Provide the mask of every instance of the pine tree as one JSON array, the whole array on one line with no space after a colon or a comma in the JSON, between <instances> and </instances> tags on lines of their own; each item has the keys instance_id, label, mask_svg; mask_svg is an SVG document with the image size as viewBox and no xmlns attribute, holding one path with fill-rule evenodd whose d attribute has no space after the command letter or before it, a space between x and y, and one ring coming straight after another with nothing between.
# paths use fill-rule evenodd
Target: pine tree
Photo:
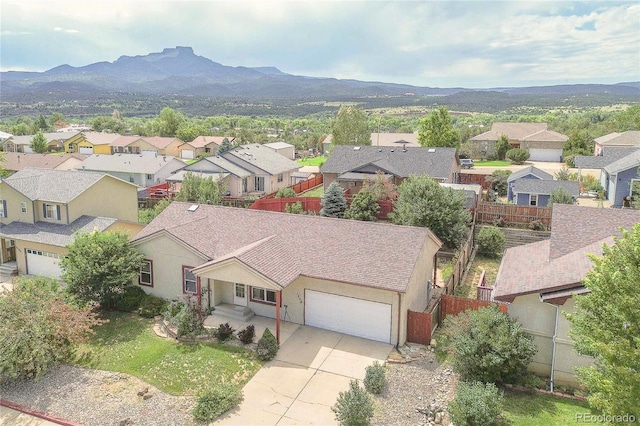
<instances>
[{"instance_id":1,"label":"pine tree","mask_svg":"<svg viewBox=\"0 0 640 426\"><path fill-rule=\"evenodd\" d=\"M322 207L320 211L321 216L338 218L342 218L347 207L347 204L342 187L334 180L328 187L320 202Z\"/></svg>"}]
</instances>

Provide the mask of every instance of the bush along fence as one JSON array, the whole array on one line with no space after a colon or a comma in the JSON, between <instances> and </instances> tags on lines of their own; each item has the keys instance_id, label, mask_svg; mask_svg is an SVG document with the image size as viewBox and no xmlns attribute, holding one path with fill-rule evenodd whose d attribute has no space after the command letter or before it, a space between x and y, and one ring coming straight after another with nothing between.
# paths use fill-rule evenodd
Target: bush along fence
<instances>
[{"instance_id":1,"label":"bush along fence","mask_svg":"<svg viewBox=\"0 0 640 426\"><path fill-rule=\"evenodd\" d=\"M447 315L456 315L469 309L476 310L482 307L497 305L502 312L507 313L507 306L504 304L497 304L493 302L471 299L445 294L443 294L438 302L433 307L429 312L420 312L408 311L407 330L407 341L420 344L429 344L436 328L441 325Z\"/></svg>"},{"instance_id":2,"label":"bush along fence","mask_svg":"<svg viewBox=\"0 0 640 426\"><path fill-rule=\"evenodd\" d=\"M294 197L290 198L263 198L255 201L249 208L251 209L281 212L286 212L286 208L287 204L295 204L297 201L301 203L304 211L309 214L319 214L321 209L320 201L320 197ZM385 221L389 219L389 213L393 211L393 203L390 201L379 201L380 209L377 219ZM350 197L346 199L348 206L353 201Z\"/></svg>"},{"instance_id":3,"label":"bush along fence","mask_svg":"<svg viewBox=\"0 0 640 426\"><path fill-rule=\"evenodd\" d=\"M487 202L479 202L476 214L476 223L485 224L490 224L498 226L508 226L528 228L534 221L538 221L543 226L547 229L550 229L552 212L552 209L548 207L524 206L512 204L506 204Z\"/></svg>"}]
</instances>

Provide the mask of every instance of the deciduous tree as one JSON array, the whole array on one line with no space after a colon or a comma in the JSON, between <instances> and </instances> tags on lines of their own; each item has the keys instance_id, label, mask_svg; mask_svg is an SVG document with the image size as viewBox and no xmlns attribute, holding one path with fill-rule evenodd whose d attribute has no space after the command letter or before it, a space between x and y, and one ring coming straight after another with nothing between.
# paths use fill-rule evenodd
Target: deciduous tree
<instances>
[{"instance_id":1,"label":"deciduous tree","mask_svg":"<svg viewBox=\"0 0 640 426\"><path fill-rule=\"evenodd\" d=\"M398 196L394 203L394 211L390 215L394 223L403 225L428 227L449 247L456 247L461 243L468 233L468 224L471 220L471 214L466 207L466 199L463 191L454 191L450 188L444 188L427 175L421 176L411 176L398 186Z\"/></svg>"},{"instance_id":2,"label":"deciduous tree","mask_svg":"<svg viewBox=\"0 0 640 426\"><path fill-rule=\"evenodd\" d=\"M344 218L363 221L376 221L380 209L380 205L372 192L363 188L359 192L354 195L352 202L344 213Z\"/></svg>"},{"instance_id":3,"label":"deciduous tree","mask_svg":"<svg viewBox=\"0 0 640 426\"><path fill-rule=\"evenodd\" d=\"M12 378L39 378L49 368L70 358L73 344L82 342L92 331L92 327L101 323L90 306L78 307L69 302L57 281L50 279L39 277L37 278L19 279L12 291L4 294L0 298L0 371L0 375Z\"/></svg>"},{"instance_id":4,"label":"deciduous tree","mask_svg":"<svg viewBox=\"0 0 640 426\"><path fill-rule=\"evenodd\" d=\"M553 204L574 204L575 200L571 194L562 188L558 188L551 193L549 201L547 206L551 208Z\"/></svg>"},{"instance_id":5,"label":"deciduous tree","mask_svg":"<svg viewBox=\"0 0 640 426\"><path fill-rule=\"evenodd\" d=\"M363 110L354 106L342 106L339 110L335 121L333 124L332 134L333 138L332 143L336 145L371 145L371 131L369 130L366 116Z\"/></svg>"},{"instance_id":6,"label":"deciduous tree","mask_svg":"<svg viewBox=\"0 0 640 426\"><path fill-rule=\"evenodd\" d=\"M421 146L426 147L460 147L460 136L453 127L447 107L442 106L437 109L432 110L430 114L420 120L419 125L418 139Z\"/></svg>"},{"instance_id":7,"label":"deciduous tree","mask_svg":"<svg viewBox=\"0 0 640 426\"><path fill-rule=\"evenodd\" d=\"M227 189L227 185L222 179L214 180L213 177L203 177L196 175L191 172L186 172L181 187L176 199L180 201L187 201L217 205L221 204L224 195Z\"/></svg>"},{"instance_id":8,"label":"deciduous tree","mask_svg":"<svg viewBox=\"0 0 640 426\"><path fill-rule=\"evenodd\" d=\"M621 237L615 238L613 246L603 246L603 254L601 258L591 255L592 268L583 281L584 286L590 291L586 294L575 296L575 313L567 315L571 323L570 333L574 340L575 348L581 353L595 358L595 366L578 368L578 379L590 392L588 399L591 406L608 414L630 414L640 418L640 309L640 292L637 287L640 282L640 224L636 224L632 229L623 231Z\"/></svg>"},{"instance_id":9,"label":"deciduous tree","mask_svg":"<svg viewBox=\"0 0 640 426\"><path fill-rule=\"evenodd\" d=\"M60 261L63 271L62 279L67 283L67 288L69 292L83 302L97 302L106 307L113 307L116 301L123 293L126 286L131 284L136 279L142 264L144 256L128 243L129 238L126 234L118 232L104 232L94 231L90 233L78 233L71 244L67 246L69 253Z\"/></svg>"}]
</instances>

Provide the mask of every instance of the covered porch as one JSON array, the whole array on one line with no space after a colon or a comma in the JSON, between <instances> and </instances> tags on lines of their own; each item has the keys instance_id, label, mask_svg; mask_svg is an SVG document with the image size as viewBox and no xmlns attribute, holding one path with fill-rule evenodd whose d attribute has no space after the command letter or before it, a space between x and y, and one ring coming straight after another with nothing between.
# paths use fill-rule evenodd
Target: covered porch
<instances>
[{"instance_id":1,"label":"covered porch","mask_svg":"<svg viewBox=\"0 0 640 426\"><path fill-rule=\"evenodd\" d=\"M233 305L220 304L212 313L205 318L204 323L205 328L216 328L221 324L228 323L234 329L236 333L250 325L253 325L255 329L255 342L259 339L267 328L275 333L276 327L276 322L275 318L270 318L262 316L252 316L246 320L235 318L231 318L223 314L226 308ZM299 324L287 321L280 321L280 344L282 344L299 328Z\"/></svg>"}]
</instances>

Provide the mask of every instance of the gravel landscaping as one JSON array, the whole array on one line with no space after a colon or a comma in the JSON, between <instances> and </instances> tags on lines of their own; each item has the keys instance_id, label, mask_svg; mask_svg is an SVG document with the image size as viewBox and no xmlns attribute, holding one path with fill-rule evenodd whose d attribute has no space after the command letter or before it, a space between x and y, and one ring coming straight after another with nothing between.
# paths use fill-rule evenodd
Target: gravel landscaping
<instances>
[{"instance_id":1,"label":"gravel landscaping","mask_svg":"<svg viewBox=\"0 0 640 426\"><path fill-rule=\"evenodd\" d=\"M3 398L21 405L89 426L138 425L195 425L191 412L195 404L195 397L169 395L128 374L63 365L50 371L38 381L12 381L1 384L0 393ZM433 353L424 346L409 344L401 349L402 354L393 353L387 365L387 385L381 395L374 397L375 407L374 425L426 425L439 424L446 425L450 423L446 408L454 396L457 379L449 364L440 364Z\"/></svg>"}]
</instances>

